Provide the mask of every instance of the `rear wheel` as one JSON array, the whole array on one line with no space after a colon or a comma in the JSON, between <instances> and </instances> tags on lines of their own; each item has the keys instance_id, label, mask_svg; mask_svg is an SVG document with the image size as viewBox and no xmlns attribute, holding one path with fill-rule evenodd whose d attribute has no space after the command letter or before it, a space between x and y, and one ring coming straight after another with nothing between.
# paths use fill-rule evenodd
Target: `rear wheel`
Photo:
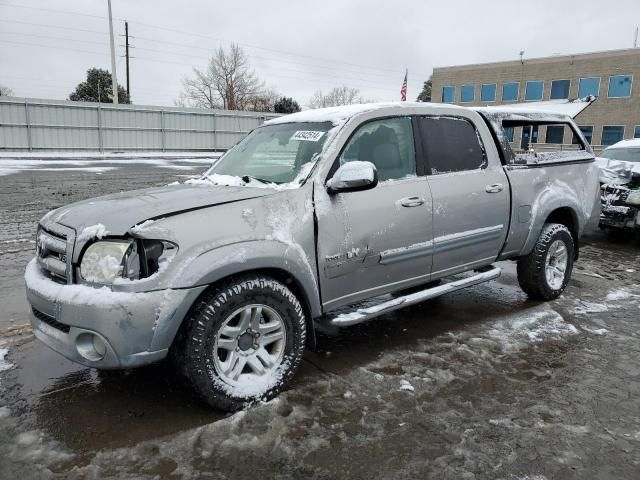
<instances>
[{"instance_id":1,"label":"rear wheel","mask_svg":"<svg viewBox=\"0 0 640 480\"><path fill-rule=\"evenodd\" d=\"M257 400L269 400L285 388L293 376L302 358L305 343L306 331L304 310L295 295L281 282L266 276L250 276L237 278L211 289L196 302L181 331L174 347L178 366L196 391L213 407L229 411L236 410Z\"/></svg>"},{"instance_id":2,"label":"rear wheel","mask_svg":"<svg viewBox=\"0 0 640 480\"><path fill-rule=\"evenodd\" d=\"M519 259L517 267L518 280L521 287L532 299L541 300L551 300L557 298L565 289L570 279L574 260L574 242L571 234L567 227L561 224L549 223L544 226L532 252L528 255Z\"/></svg>"}]
</instances>

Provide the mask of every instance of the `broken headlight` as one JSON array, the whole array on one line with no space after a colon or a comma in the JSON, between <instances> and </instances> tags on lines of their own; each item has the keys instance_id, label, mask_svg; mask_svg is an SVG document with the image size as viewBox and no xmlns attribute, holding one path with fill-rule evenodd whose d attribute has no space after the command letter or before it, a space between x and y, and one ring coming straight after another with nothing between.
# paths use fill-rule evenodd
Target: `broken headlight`
<instances>
[{"instance_id":1,"label":"broken headlight","mask_svg":"<svg viewBox=\"0 0 640 480\"><path fill-rule=\"evenodd\" d=\"M634 190L636 191L631 191L627 197L626 202L627 204L635 206L640 206L640 190Z\"/></svg>"},{"instance_id":2,"label":"broken headlight","mask_svg":"<svg viewBox=\"0 0 640 480\"><path fill-rule=\"evenodd\" d=\"M169 261L177 251L177 246L170 242L158 240L126 239L128 240L105 240L93 242L85 251L80 262L80 277L87 282L101 284L112 284L121 279L126 280L137 280L149 277L160 270L163 263Z\"/></svg>"}]
</instances>

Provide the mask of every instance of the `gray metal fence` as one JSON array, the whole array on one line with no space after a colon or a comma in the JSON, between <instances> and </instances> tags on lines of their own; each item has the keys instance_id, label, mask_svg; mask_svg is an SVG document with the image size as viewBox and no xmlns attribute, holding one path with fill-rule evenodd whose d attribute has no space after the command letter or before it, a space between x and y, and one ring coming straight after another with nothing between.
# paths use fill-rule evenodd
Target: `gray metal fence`
<instances>
[{"instance_id":1,"label":"gray metal fence","mask_svg":"<svg viewBox=\"0 0 640 480\"><path fill-rule=\"evenodd\" d=\"M262 113L170 107L108 104L8 97L0 97L0 151L36 151L65 150L72 151L85 150L102 151L208 151L225 150L232 146L248 132L268 119L279 115Z\"/></svg>"}]
</instances>

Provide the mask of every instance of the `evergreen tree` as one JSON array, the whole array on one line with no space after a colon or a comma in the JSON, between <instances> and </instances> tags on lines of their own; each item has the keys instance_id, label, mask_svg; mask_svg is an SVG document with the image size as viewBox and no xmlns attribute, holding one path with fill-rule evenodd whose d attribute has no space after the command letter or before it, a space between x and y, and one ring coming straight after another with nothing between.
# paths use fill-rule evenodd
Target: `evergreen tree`
<instances>
[{"instance_id":1,"label":"evergreen tree","mask_svg":"<svg viewBox=\"0 0 640 480\"><path fill-rule=\"evenodd\" d=\"M74 92L69 95L69 100L78 101L108 103L113 103L112 80L111 73L107 70L96 68L92 68L87 71L87 80L78 84ZM120 84L118 87L118 97L119 103L126 104L131 103L126 91Z\"/></svg>"},{"instance_id":2,"label":"evergreen tree","mask_svg":"<svg viewBox=\"0 0 640 480\"><path fill-rule=\"evenodd\" d=\"M432 88L432 75L431 77L430 75L428 80L424 82L423 88L419 95L418 94L417 101L420 102L431 102Z\"/></svg>"},{"instance_id":3,"label":"evergreen tree","mask_svg":"<svg viewBox=\"0 0 640 480\"><path fill-rule=\"evenodd\" d=\"M274 104L274 109L276 113L280 113L287 114L299 112L301 110L299 104L291 97L282 97Z\"/></svg>"}]
</instances>

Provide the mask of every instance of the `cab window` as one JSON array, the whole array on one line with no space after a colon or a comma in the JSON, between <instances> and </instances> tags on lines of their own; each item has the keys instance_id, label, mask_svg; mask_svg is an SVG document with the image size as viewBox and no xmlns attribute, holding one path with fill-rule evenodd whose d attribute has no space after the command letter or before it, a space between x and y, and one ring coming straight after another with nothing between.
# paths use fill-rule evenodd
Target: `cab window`
<instances>
[{"instance_id":1,"label":"cab window","mask_svg":"<svg viewBox=\"0 0 640 480\"><path fill-rule=\"evenodd\" d=\"M426 162L430 169L429 174L434 175L486 168L487 164L486 154L473 124L463 118L433 117L421 117L419 121L422 146Z\"/></svg>"},{"instance_id":2,"label":"cab window","mask_svg":"<svg viewBox=\"0 0 640 480\"><path fill-rule=\"evenodd\" d=\"M339 159L341 165L350 161L367 161L372 163L377 167L379 181L399 179L416 174L416 166L411 119L407 117L396 117L372 121L361 126L354 134L345 147Z\"/></svg>"}]
</instances>

